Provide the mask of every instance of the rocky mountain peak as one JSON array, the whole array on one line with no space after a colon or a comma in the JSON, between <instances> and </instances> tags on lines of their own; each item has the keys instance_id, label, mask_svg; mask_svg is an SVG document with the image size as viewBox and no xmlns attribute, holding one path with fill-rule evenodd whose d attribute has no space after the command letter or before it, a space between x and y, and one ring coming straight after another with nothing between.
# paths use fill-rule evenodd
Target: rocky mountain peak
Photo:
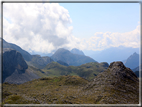
<instances>
[{"instance_id":1,"label":"rocky mountain peak","mask_svg":"<svg viewBox=\"0 0 142 107\"><path fill-rule=\"evenodd\" d=\"M126 68L122 62L120 61L116 61L118 62L114 62L110 63L109 69L110 68L112 68L116 66L122 68Z\"/></svg>"},{"instance_id":2,"label":"rocky mountain peak","mask_svg":"<svg viewBox=\"0 0 142 107\"><path fill-rule=\"evenodd\" d=\"M108 70L109 70L111 75L121 79L126 80L126 79L134 81L138 81L138 79L134 72L129 68L125 67L125 66L122 62L118 61L119 62L112 62L109 67Z\"/></svg>"},{"instance_id":3,"label":"rocky mountain peak","mask_svg":"<svg viewBox=\"0 0 142 107\"><path fill-rule=\"evenodd\" d=\"M118 103L118 102L122 104L127 103L138 103L139 95L139 81L137 77L130 68L125 67L123 63L119 61L117 62L112 62L106 71L102 72L103 73L98 74L92 82L88 83L84 89L87 90L89 91L87 92L92 92L96 93L96 96L101 94L102 99L98 102L101 103ZM108 96L107 99L105 98L106 94ZM97 94L98 90L100 90L99 93L98 92Z\"/></svg>"},{"instance_id":4,"label":"rocky mountain peak","mask_svg":"<svg viewBox=\"0 0 142 107\"><path fill-rule=\"evenodd\" d=\"M137 55L136 51L135 53L134 51L133 55Z\"/></svg>"},{"instance_id":5,"label":"rocky mountain peak","mask_svg":"<svg viewBox=\"0 0 142 107\"><path fill-rule=\"evenodd\" d=\"M118 72L119 72L126 69L126 68L122 62L120 61L116 62L114 62L110 63L109 68L107 68L111 71L113 72L111 73Z\"/></svg>"}]
</instances>

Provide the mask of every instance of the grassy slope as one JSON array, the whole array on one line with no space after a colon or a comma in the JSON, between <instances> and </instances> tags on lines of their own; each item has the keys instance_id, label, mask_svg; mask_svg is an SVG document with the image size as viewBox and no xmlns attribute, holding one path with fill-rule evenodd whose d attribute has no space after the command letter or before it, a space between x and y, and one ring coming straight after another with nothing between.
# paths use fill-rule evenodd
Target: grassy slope
<instances>
[{"instance_id":1,"label":"grassy slope","mask_svg":"<svg viewBox=\"0 0 142 107\"><path fill-rule=\"evenodd\" d=\"M53 62L49 64L43 69L42 70L47 74L49 75L47 76L54 76L69 75L76 75L82 77L86 79L91 80L97 75L101 72L102 72L107 69L106 65L105 64L107 63L101 63L93 62L84 64L80 66L67 66L69 67L61 65L56 62Z\"/></svg>"},{"instance_id":2,"label":"grassy slope","mask_svg":"<svg viewBox=\"0 0 142 107\"><path fill-rule=\"evenodd\" d=\"M131 99L131 96L130 98L128 97L134 94L130 92L124 92L120 90L114 89L109 85L97 85L92 87L94 88L87 89L83 88L89 83L91 83L89 81L77 76L61 76L57 77L52 77L54 78L48 77L33 80L20 85L9 84L5 83L3 85L3 104L16 104L14 103L25 104L39 103L42 104L118 104L123 104L132 103L130 104L138 103L138 99Z\"/></svg>"},{"instance_id":3,"label":"grassy slope","mask_svg":"<svg viewBox=\"0 0 142 107\"><path fill-rule=\"evenodd\" d=\"M91 101L89 100L85 100L87 99L87 95L85 95L82 91L82 87L88 83L88 81L80 77L76 76L59 76L61 77L45 78L38 79L19 85L15 85L4 83L3 86L3 103L17 103L19 100L21 104L22 103L46 103L50 104L53 103L60 104L64 104L68 103L69 104L74 103L78 104L79 103L91 103Z\"/></svg>"}]
</instances>

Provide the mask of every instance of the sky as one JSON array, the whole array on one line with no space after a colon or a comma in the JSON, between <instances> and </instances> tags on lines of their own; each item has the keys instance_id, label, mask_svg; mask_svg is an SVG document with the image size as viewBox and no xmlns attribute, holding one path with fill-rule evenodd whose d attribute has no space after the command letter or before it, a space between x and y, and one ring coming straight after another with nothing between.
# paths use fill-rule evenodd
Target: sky
<instances>
[{"instance_id":1,"label":"sky","mask_svg":"<svg viewBox=\"0 0 142 107\"><path fill-rule=\"evenodd\" d=\"M116 47L123 46L127 47L140 48L140 3L26 3L11 3L13 4L7 3L3 3L3 38L8 42L13 43L19 46L23 49L31 53L40 52L45 54L47 53L51 53L56 50L60 48L65 48L70 50L74 48L77 48L81 50L90 50L97 51L106 49L112 47Z\"/></svg>"}]
</instances>

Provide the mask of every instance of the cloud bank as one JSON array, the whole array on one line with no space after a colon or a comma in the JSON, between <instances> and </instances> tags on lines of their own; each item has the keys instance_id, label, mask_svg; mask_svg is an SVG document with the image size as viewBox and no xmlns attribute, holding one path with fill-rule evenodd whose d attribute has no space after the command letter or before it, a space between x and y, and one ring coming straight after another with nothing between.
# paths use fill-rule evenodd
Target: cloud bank
<instances>
[{"instance_id":1,"label":"cloud bank","mask_svg":"<svg viewBox=\"0 0 142 107\"><path fill-rule=\"evenodd\" d=\"M10 4L6 3L3 7L4 7L3 11L4 15L4 19L3 22L4 26L3 29L4 31L3 38L9 42L12 42L20 46L24 49L28 51L34 51L46 53L47 51L48 53L55 49L60 48L58 47L63 47L64 45L69 43L68 40L68 36L71 35L71 32L73 28L72 26L68 26L72 21L69 15L69 12L65 8L61 6L57 3L51 3L53 4L47 3L43 4L43 3L36 4L32 3L26 3L28 4L22 3L14 3Z\"/></svg>"},{"instance_id":2,"label":"cloud bank","mask_svg":"<svg viewBox=\"0 0 142 107\"><path fill-rule=\"evenodd\" d=\"M111 47L117 47L122 46L135 48L139 48L140 46L140 25L139 25L132 31L123 33L115 32L97 32L93 35L95 36L93 36L87 40L86 41L86 46L89 48L87 49L94 50L101 50Z\"/></svg>"},{"instance_id":3,"label":"cloud bank","mask_svg":"<svg viewBox=\"0 0 142 107\"><path fill-rule=\"evenodd\" d=\"M115 32L96 32L92 37L88 38L86 34L86 38L78 38L74 36L73 36L72 32L73 30L73 26L71 26L72 21L69 14L68 10L61 6L57 3L34 3L17 3L7 4L9 3L4 3L3 10L3 16L4 14L3 23L3 38L8 42L13 43L18 45L29 52L36 52L49 53L60 48L65 48L69 49L76 48L83 50L102 50L111 47L117 47L121 45L126 47L130 47L137 48L140 46L140 28L139 24L133 31L123 33Z\"/></svg>"}]
</instances>

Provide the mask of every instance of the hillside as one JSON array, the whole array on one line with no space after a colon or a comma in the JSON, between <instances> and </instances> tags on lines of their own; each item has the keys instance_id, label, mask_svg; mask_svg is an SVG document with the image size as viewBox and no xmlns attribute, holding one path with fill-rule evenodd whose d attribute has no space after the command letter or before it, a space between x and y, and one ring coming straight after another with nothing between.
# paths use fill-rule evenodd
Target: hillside
<instances>
[{"instance_id":1,"label":"hillside","mask_svg":"<svg viewBox=\"0 0 142 107\"><path fill-rule=\"evenodd\" d=\"M77 76L62 76L50 78L49 77L37 79L25 83L20 85L17 85L5 83L3 85L3 103L10 104L16 103L21 104L29 104L27 103L34 104L38 104L36 103L43 104L138 104L139 102L139 85L138 87L139 82L137 77L136 76L130 69L125 67L122 62L113 62L106 71L103 72L98 75L94 80L90 82L85 79L82 78Z\"/></svg>"},{"instance_id":2,"label":"hillside","mask_svg":"<svg viewBox=\"0 0 142 107\"><path fill-rule=\"evenodd\" d=\"M45 73L46 74L49 76L54 76L69 75L75 75L79 76L88 80L91 80L101 72L105 71L108 67L109 66L108 64L104 62L102 63L92 62L88 63L78 66L64 66L56 62L52 62L48 64L47 65L44 69L42 69Z\"/></svg>"},{"instance_id":3,"label":"hillside","mask_svg":"<svg viewBox=\"0 0 142 107\"><path fill-rule=\"evenodd\" d=\"M42 57L39 55L32 55L32 59L29 61L27 61L27 63L29 66L33 66L37 68L42 69L49 63L53 61L50 57L46 56Z\"/></svg>"},{"instance_id":4,"label":"hillside","mask_svg":"<svg viewBox=\"0 0 142 107\"><path fill-rule=\"evenodd\" d=\"M58 49L51 57L54 61L56 61L60 60L68 64L69 65L78 66L86 63L93 62L97 62L95 60L89 57L81 55L71 53L70 51L62 48Z\"/></svg>"}]
</instances>

